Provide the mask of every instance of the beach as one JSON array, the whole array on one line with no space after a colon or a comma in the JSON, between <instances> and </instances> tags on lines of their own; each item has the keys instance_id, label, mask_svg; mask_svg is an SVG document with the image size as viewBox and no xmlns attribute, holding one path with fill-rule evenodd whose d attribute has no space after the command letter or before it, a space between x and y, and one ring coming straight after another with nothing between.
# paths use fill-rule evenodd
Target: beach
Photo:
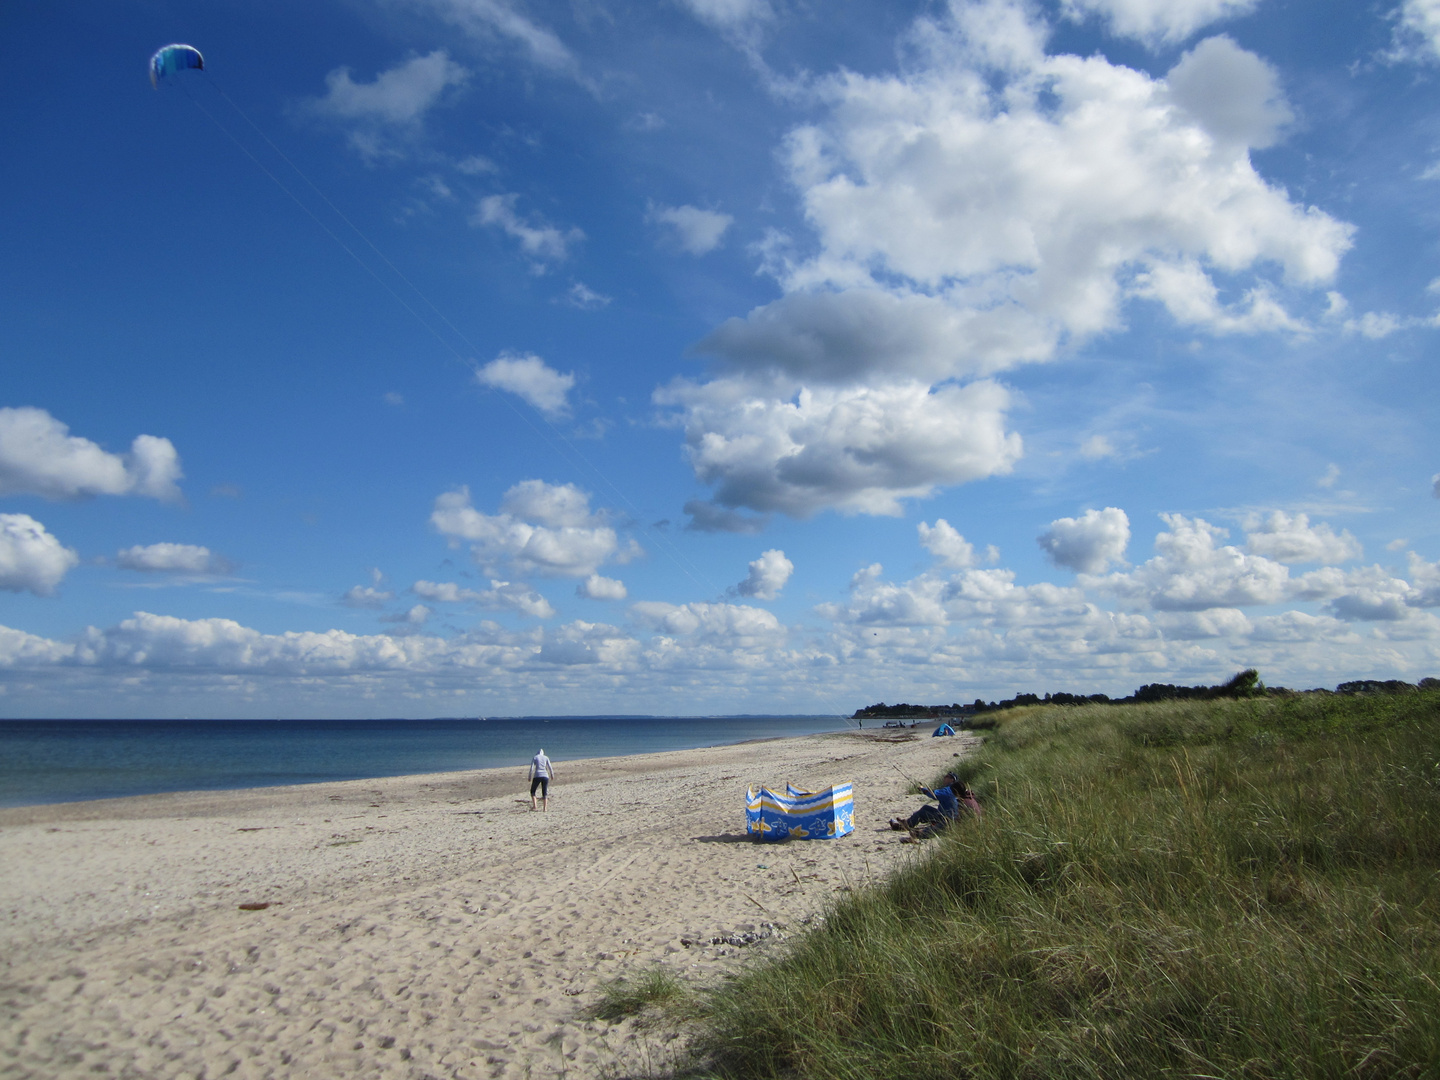
<instances>
[{"instance_id":1,"label":"beach","mask_svg":"<svg viewBox=\"0 0 1440 1080\"><path fill-rule=\"evenodd\" d=\"M531 812L524 767L230 791L158 795L0 810L0 1070L8 1076L432 1078L626 1076L666 1063L684 1038L628 1019L612 1023L590 1014L603 984L662 966L695 985L712 984L805 929L837 895L888 873L918 850L885 824L919 805L904 776L927 782L973 743L967 736L933 739L928 724L914 729L842 732L703 749L557 763L548 813ZM744 833L746 786L815 788L853 782L855 833L840 839L757 844Z\"/></svg>"}]
</instances>

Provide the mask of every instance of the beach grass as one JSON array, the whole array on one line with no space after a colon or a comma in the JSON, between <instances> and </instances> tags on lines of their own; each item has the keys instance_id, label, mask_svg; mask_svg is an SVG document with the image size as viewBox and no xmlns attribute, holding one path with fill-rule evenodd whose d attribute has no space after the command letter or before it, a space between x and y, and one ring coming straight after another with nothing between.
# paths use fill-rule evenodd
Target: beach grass
<instances>
[{"instance_id":1,"label":"beach grass","mask_svg":"<svg viewBox=\"0 0 1440 1080\"><path fill-rule=\"evenodd\" d=\"M961 767L986 808L983 820L961 822L897 875L839 902L779 960L756 967L710 996L695 1076L859 1080L947 1078L1250 1077L1440 1077L1440 692L1388 695L1295 695L1118 706L1032 707L998 714L983 749Z\"/></svg>"},{"instance_id":2,"label":"beach grass","mask_svg":"<svg viewBox=\"0 0 1440 1080\"><path fill-rule=\"evenodd\" d=\"M614 1021L637 1015L650 1009L661 1009L678 1016L691 995L684 983L670 971L657 966L631 978L621 977L602 985L599 998L592 1011L597 1018Z\"/></svg>"}]
</instances>

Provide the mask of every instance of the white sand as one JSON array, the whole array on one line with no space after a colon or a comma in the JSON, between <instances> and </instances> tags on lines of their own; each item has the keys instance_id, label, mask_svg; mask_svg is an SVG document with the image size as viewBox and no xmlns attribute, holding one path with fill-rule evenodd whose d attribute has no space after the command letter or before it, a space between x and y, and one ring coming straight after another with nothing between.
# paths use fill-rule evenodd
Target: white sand
<instances>
[{"instance_id":1,"label":"white sand","mask_svg":"<svg viewBox=\"0 0 1440 1080\"><path fill-rule=\"evenodd\" d=\"M661 965L702 984L776 948L841 891L888 872L916 849L886 827L887 818L918 806L900 771L929 782L970 740L932 739L924 726L912 732L840 733L701 750L558 764L548 814L531 813L521 768L214 793L194 793L0 810L0 1074L9 1077L375 1077L434 1078L622 1076L671 1052L664 1032L586 1018L601 983ZM757 844L744 836L743 796L747 783L817 787L849 780L855 783L855 833L839 840ZM751 945L711 944L712 938L764 933L770 924L782 931ZM269 902L266 910L242 911L239 904Z\"/></svg>"}]
</instances>

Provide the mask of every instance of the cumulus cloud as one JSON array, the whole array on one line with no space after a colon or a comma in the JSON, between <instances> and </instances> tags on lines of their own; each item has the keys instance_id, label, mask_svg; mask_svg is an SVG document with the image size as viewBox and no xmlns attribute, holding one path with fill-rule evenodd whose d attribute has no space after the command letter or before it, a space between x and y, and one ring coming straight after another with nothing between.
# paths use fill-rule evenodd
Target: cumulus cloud
<instances>
[{"instance_id":1,"label":"cumulus cloud","mask_svg":"<svg viewBox=\"0 0 1440 1080\"><path fill-rule=\"evenodd\" d=\"M776 598L793 573L794 563L779 549L771 549L763 552L759 558L749 563L747 577L735 586L735 590L739 595L764 600L772 600Z\"/></svg>"},{"instance_id":2,"label":"cumulus cloud","mask_svg":"<svg viewBox=\"0 0 1440 1080\"><path fill-rule=\"evenodd\" d=\"M469 604L486 610L511 610L527 616L548 620L557 613L545 597L528 585L491 579L489 590L480 590L463 587L455 583L441 583L419 580L412 585L412 591L423 599L438 603Z\"/></svg>"},{"instance_id":3,"label":"cumulus cloud","mask_svg":"<svg viewBox=\"0 0 1440 1080\"><path fill-rule=\"evenodd\" d=\"M341 597L341 601L345 606L366 609L378 609L383 607L394 598L394 593L388 590L383 590L376 587L356 585L347 590Z\"/></svg>"},{"instance_id":4,"label":"cumulus cloud","mask_svg":"<svg viewBox=\"0 0 1440 1080\"><path fill-rule=\"evenodd\" d=\"M1290 585L1287 566L1260 556L1250 555L1231 545L1217 546L1216 541L1228 537L1228 532L1201 519L1163 512L1160 516L1169 529L1158 534L1154 545L1158 554L1134 570L1091 580L1100 587L1120 596L1141 599L1157 610L1200 611L1212 608L1273 604L1285 598Z\"/></svg>"},{"instance_id":5,"label":"cumulus cloud","mask_svg":"<svg viewBox=\"0 0 1440 1080\"><path fill-rule=\"evenodd\" d=\"M183 477L177 452L170 440L145 434L135 437L128 455L111 454L88 439L70 435L68 427L40 408L0 408L0 495L31 494L50 499L70 499L102 494L135 494L169 501L181 498L177 482Z\"/></svg>"},{"instance_id":6,"label":"cumulus cloud","mask_svg":"<svg viewBox=\"0 0 1440 1080\"><path fill-rule=\"evenodd\" d=\"M1363 552L1361 544L1347 529L1337 535L1328 523L1311 526L1307 514L1299 513L1292 516L1282 511L1274 511L1267 515L1252 515L1243 522L1247 533L1246 549L1251 553L1268 557L1284 563L1299 563L1316 562L1337 563L1362 558Z\"/></svg>"},{"instance_id":7,"label":"cumulus cloud","mask_svg":"<svg viewBox=\"0 0 1440 1080\"><path fill-rule=\"evenodd\" d=\"M1395 44L1394 57L1398 59L1424 58L1433 60L1440 56L1440 0L1403 0L1397 11L1399 19L1395 32Z\"/></svg>"},{"instance_id":8,"label":"cumulus cloud","mask_svg":"<svg viewBox=\"0 0 1440 1080\"><path fill-rule=\"evenodd\" d=\"M651 203L646 216L647 221L667 227L674 242L683 250L695 256L703 255L717 248L734 219L731 215L687 205L672 207Z\"/></svg>"},{"instance_id":9,"label":"cumulus cloud","mask_svg":"<svg viewBox=\"0 0 1440 1080\"><path fill-rule=\"evenodd\" d=\"M1262 148L1275 144L1280 130L1294 118L1285 100L1274 68L1260 57L1238 46L1230 37L1222 35L1206 39L1182 57L1166 76L1173 102L1201 124L1207 133L1222 144Z\"/></svg>"},{"instance_id":10,"label":"cumulus cloud","mask_svg":"<svg viewBox=\"0 0 1440 1080\"><path fill-rule=\"evenodd\" d=\"M574 373L562 373L548 366L541 357L531 353L519 354L506 351L477 371L476 380L483 385L507 391L520 397L539 411L552 418L562 418L569 414L570 407L567 395L576 382Z\"/></svg>"},{"instance_id":11,"label":"cumulus cloud","mask_svg":"<svg viewBox=\"0 0 1440 1080\"><path fill-rule=\"evenodd\" d=\"M1009 470L1020 453L1019 441L1004 432L1006 392L987 377L1021 364L1053 360L1064 347L1122 328L1127 303L1158 301L1176 321L1213 333L1306 332L1306 323L1287 309L1292 295L1327 285L1351 242L1352 227L1298 201L1255 171L1249 150L1272 144L1290 115L1270 65L1223 37L1201 43L1164 79L1093 56L1046 55L1044 27L1022 5L991 1L952 5L945 17L920 19L909 36L910 61L900 75L837 74L813 84L824 114L787 134L782 158L813 235L807 242L773 232L760 248L765 269L781 284L782 297L719 326L694 348L714 361L711 381L664 387L656 401L682 410L691 463L720 506L807 515L823 508L893 515L902 499ZM1180 4L1194 24L1204 13L1198 5Z\"/></svg>"},{"instance_id":12,"label":"cumulus cloud","mask_svg":"<svg viewBox=\"0 0 1440 1080\"><path fill-rule=\"evenodd\" d=\"M625 600L629 593L622 581L597 574L591 574L577 586L576 594L584 598L602 600Z\"/></svg>"},{"instance_id":13,"label":"cumulus cloud","mask_svg":"<svg viewBox=\"0 0 1440 1080\"><path fill-rule=\"evenodd\" d=\"M13 592L28 591L39 596L50 596L69 570L79 563L76 551L65 547L38 521L26 514L0 514L0 589Z\"/></svg>"},{"instance_id":14,"label":"cumulus cloud","mask_svg":"<svg viewBox=\"0 0 1440 1080\"><path fill-rule=\"evenodd\" d=\"M163 542L144 546L135 545L117 552L116 565L120 568L144 572L158 572L201 575L226 574L234 567L225 559L203 546Z\"/></svg>"},{"instance_id":15,"label":"cumulus cloud","mask_svg":"<svg viewBox=\"0 0 1440 1080\"><path fill-rule=\"evenodd\" d=\"M1061 518L1052 522L1048 530L1036 540L1054 565L1086 574L1100 574L1112 563L1122 562L1130 537L1129 517L1119 508L1107 507L1102 510L1087 510L1080 518Z\"/></svg>"},{"instance_id":16,"label":"cumulus cloud","mask_svg":"<svg viewBox=\"0 0 1440 1080\"><path fill-rule=\"evenodd\" d=\"M468 487L437 496L430 521L435 529L455 542L470 541L473 559L483 568L508 565L519 575L587 577L609 560L623 561L640 553L633 541L623 549L614 529L589 510L589 496L571 484L552 485L536 479L514 485L503 497L500 514L488 515L472 508Z\"/></svg>"},{"instance_id":17,"label":"cumulus cloud","mask_svg":"<svg viewBox=\"0 0 1440 1080\"><path fill-rule=\"evenodd\" d=\"M519 242L521 249L532 261L532 268L538 273L543 271L548 263L563 261L568 257L570 246L584 239L584 234L579 228L561 229L536 216L526 219L521 217L515 209L520 195L514 193L489 195L480 200L470 220L472 225L495 227Z\"/></svg>"},{"instance_id":18,"label":"cumulus cloud","mask_svg":"<svg viewBox=\"0 0 1440 1080\"><path fill-rule=\"evenodd\" d=\"M1257 6L1258 0L1063 0L1062 11L1073 19L1095 14L1105 19L1115 34L1134 38L1153 46L1178 43L1208 24L1249 14Z\"/></svg>"},{"instance_id":19,"label":"cumulus cloud","mask_svg":"<svg viewBox=\"0 0 1440 1080\"><path fill-rule=\"evenodd\" d=\"M974 546L942 517L932 526L922 521L917 526L919 541L942 565L954 569L966 569L976 565L977 559ZM998 552L992 547L986 555L992 559L998 557Z\"/></svg>"},{"instance_id":20,"label":"cumulus cloud","mask_svg":"<svg viewBox=\"0 0 1440 1080\"><path fill-rule=\"evenodd\" d=\"M648 628L672 637L692 637L701 640L739 646L764 641L772 641L783 635L785 629L770 611L747 605L701 603L697 602L679 605L662 602L636 602L630 609L638 622Z\"/></svg>"},{"instance_id":21,"label":"cumulus cloud","mask_svg":"<svg viewBox=\"0 0 1440 1080\"><path fill-rule=\"evenodd\" d=\"M715 485L715 504L805 517L829 506L845 512L899 516L902 498L929 495L938 487L1010 471L1021 452L1021 437L1004 431L1004 409L1010 404L1008 391L991 381L931 388L920 382L845 388L802 388L790 398L777 398L745 378L731 378L696 384L681 379L655 393L660 405L680 405L685 411L686 453L700 481Z\"/></svg>"},{"instance_id":22,"label":"cumulus cloud","mask_svg":"<svg viewBox=\"0 0 1440 1080\"><path fill-rule=\"evenodd\" d=\"M381 617L381 622L400 624L404 626L421 626L425 624L433 610L422 604L416 604L406 611L386 615Z\"/></svg>"},{"instance_id":23,"label":"cumulus cloud","mask_svg":"<svg viewBox=\"0 0 1440 1080\"><path fill-rule=\"evenodd\" d=\"M949 621L943 603L946 584L941 578L926 575L900 586L882 579L883 566L877 562L856 572L850 581L850 601L845 604L822 604L817 609L820 614L835 620L867 626L943 626Z\"/></svg>"}]
</instances>

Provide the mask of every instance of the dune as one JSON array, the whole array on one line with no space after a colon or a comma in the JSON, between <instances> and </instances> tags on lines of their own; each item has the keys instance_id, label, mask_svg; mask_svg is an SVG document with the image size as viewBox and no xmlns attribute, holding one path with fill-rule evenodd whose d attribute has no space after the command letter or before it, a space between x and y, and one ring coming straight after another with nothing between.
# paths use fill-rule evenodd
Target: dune
<instances>
[{"instance_id":1,"label":"dune","mask_svg":"<svg viewBox=\"0 0 1440 1080\"><path fill-rule=\"evenodd\" d=\"M776 948L818 916L835 895L888 872L915 851L885 826L888 818L917 806L902 773L928 781L971 741L933 738L921 727L915 731L845 732L678 752L557 763L548 813L531 813L523 767L224 792L185 793L0 810L0 1072L8 1076L460 1078L624 1075L664 1061L684 1039L628 1019L609 1023L590 1013L604 983L661 966L701 986ZM817 787L848 780L855 784L855 833L842 839L759 844L743 832L746 785Z\"/></svg>"}]
</instances>

